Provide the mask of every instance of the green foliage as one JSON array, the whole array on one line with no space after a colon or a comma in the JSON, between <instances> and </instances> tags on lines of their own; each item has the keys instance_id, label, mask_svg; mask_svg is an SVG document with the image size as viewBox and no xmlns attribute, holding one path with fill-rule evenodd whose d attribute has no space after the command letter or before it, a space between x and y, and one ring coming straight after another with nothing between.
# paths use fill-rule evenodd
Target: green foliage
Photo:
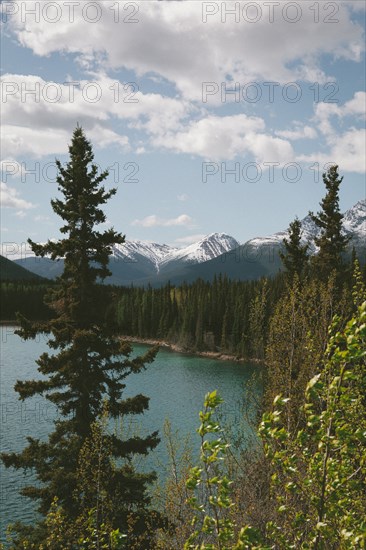
<instances>
[{"instance_id":1,"label":"green foliage","mask_svg":"<svg viewBox=\"0 0 366 550\"><path fill-rule=\"evenodd\" d=\"M220 463L224 460L227 453L228 445L221 436L223 430L215 419L215 412L217 408L223 401L216 391L206 394L204 405L204 410L199 413L201 424L197 431L201 438L201 451L200 458L201 466L192 468L187 483L187 488L194 494L187 500L193 511L192 523L194 531L184 545L184 550L220 550L256 548L254 544L257 539L257 534L251 527L247 526L241 530L235 543L235 525L230 515L230 510L233 505L231 497L231 487L232 483L220 468Z\"/></svg>"},{"instance_id":2,"label":"green foliage","mask_svg":"<svg viewBox=\"0 0 366 550\"><path fill-rule=\"evenodd\" d=\"M359 261L355 258L353 265L353 289L352 293L353 301L356 307L360 306L364 300L366 295L366 286L362 276Z\"/></svg>"},{"instance_id":3,"label":"green foliage","mask_svg":"<svg viewBox=\"0 0 366 550\"><path fill-rule=\"evenodd\" d=\"M249 322L250 342L252 353L252 355L259 359L263 359L265 352L265 342L267 331L266 321L268 320L267 306L268 300L268 283L265 279L250 303L249 310Z\"/></svg>"},{"instance_id":4,"label":"green foliage","mask_svg":"<svg viewBox=\"0 0 366 550\"><path fill-rule=\"evenodd\" d=\"M154 543L154 550L181 550L186 540L192 531L190 524L191 510L187 502L189 494L186 484L192 464L192 450L189 435L182 439L179 430L173 431L170 421L167 418L164 424L164 442L167 448L168 460L167 464L159 464L164 471L164 481L163 485L157 484L153 496L153 501L162 503L160 506L163 511L164 519L164 524L156 533Z\"/></svg>"},{"instance_id":5,"label":"green foliage","mask_svg":"<svg viewBox=\"0 0 366 550\"><path fill-rule=\"evenodd\" d=\"M198 430L201 440L201 458L202 468L198 467L192 468L187 483L187 487L191 492L203 487L203 501L199 500L195 494L189 498L188 502L194 511L193 524L196 529L185 544L185 550L202 548L208 550L217 547L221 549L227 548L227 544L233 539L233 527L230 521L223 512L232 505L230 498L230 487L231 483L227 477L219 475L219 463L226 454L227 445L220 436L221 429L218 422L214 420L213 415L215 410L222 401L215 391L206 395L204 403L204 409L200 414L201 425ZM215 543L197 545L196 541L202 533L209 539L215 541Z\"/></svg>"},{"instance_id":6,"label":"green foliage","mask_svg":"<svg viewBox=\"0 0 366 550\"><path fill-rule=\"evenodd\" d=\"M220 436L222 429L212 416L221 401L216 392L206 395L205 408L200 414L201 425L198 431L201 437L201 465L192 469L186 486L195 494L188 500L193 512L192 524L195 530L186 542L185 550L278 549L337 550L366 549L366 293L356 264L354 294L357 310L353 317L345 324L339 316L334 316L329 331L323 362L306 386L304 402L301 407L303 423L289 422L288 405L292 398L279 395L275 398L273 411L264 413L259 429L270 474L270 493L274 503L262 534L248 525L239 530L237 516L232 510L234 504L231 491L231 483L219 465L226 457L228 446ZM297 298L295 285L292 299Z\"/></svg>"},{"instance_id":7,"label":"green foliage","mask_svg":"<svg viewBox=\"0 0 366 550\"><path fill-rule=\"evenodd\" d=\"M304 393L308 380L320 369L328 340L328 328L335 311L339 311L340 305L334 298L334 279L330 278L327 283L305 279L301 284L296 274L293 281L288 283L287 290L277 303L271 320L266 353L266 363L268 370L268 380L265 398L266 406L270 407L276 395L282 393L283 397L291 399L286 404L284 413L286 417L287 427L290 431L300 421L304 421L301 407L304 400Z\"/></svg>"},{"instance_id":8,"label":"green foliage","mask_svg":"<svg viewBox=\"0 0 366 550\"><path fill-rule=\"evenodd\" d=\"M259 431L265 444L265 452L272 465L272 493L278 504L278 515L268 526L267 538L281 548L311 548L315 549L338 548L342 549L366 548L366 401L366 301L359 308L356 316L349 321L344 330L339 330L339 318L335 317L331 328L324 369L310 380L306 389L306 398L303 410L306 420L306 427L291 434L283 423L283 412L287 400L281 397L275 398L274 411L264 415Z\"/></svg>"},{"instance_id":9,"label":"green foliage","mask_svg":"<svg viewBox=\"0 0 366 550\"><path fill-rule=\"evenodd\" d=\"M91 508L85 518L77 518L71 523L68 519L61 506L59 506L57 497L55 497L52 503L44 522L44 529L46 534L42 543L33 543L26 537L22 538L21 546L15 547L30 550L81 550L86 549L91 550L97 548L101 550L127 550L126 540L128 535L121 534L119 529L113 529L108 525L103 523L98 525L96 522L96 517L97 513L96 509Z\"/></svg>"}]
</instances>

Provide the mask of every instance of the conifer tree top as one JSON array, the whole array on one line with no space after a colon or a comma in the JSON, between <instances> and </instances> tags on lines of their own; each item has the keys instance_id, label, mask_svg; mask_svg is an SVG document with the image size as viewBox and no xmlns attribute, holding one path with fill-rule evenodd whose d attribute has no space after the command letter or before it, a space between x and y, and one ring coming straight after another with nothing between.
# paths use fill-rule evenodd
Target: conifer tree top
<instances>
[{"instance_id":1,"label":"conifer tree top","mask_svg":"<svg viewBox=\"0 0 366 550\"><path fill-rule=\"evenodd\" d=\"M83 264L85 270L88 263L91 280L102 279L110 275L107 265L113 244L121 244L125 241L123 236L112 228L100 234L94 227L106 222L106 215L100 207L116 194L117 189L113 188L107 191L102 183L108 176L108 170L98 173L98 166L93 163L94 157L92 146L86 137L82 127L77 126L74 131L69 149L70 159L65 168L58 159L56 163L59 174L57 178L58 190L63 194L63 199L56 198L50 201L55 213L63 219L65 223L59 230L67 237L56 242L49 241L44 245L39 245L29 239L28 241L36 255L43 256L50 253L52 259L65 258L65 268L64 275L68 276L70 269L80 269Z\"/></svg>"}]
</instances>

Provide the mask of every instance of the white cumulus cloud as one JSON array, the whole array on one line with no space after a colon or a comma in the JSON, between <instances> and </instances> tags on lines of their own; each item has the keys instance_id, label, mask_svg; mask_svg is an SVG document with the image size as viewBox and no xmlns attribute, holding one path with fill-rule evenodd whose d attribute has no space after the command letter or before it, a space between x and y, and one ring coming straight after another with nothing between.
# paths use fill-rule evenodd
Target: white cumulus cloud
<instances>
[{"instance_id":1,"label":"white cumulus cloud","mask_svg":"<svg viewBox=\"0 0 366 550\"><path fill-rule=\"evenodd\" d=\"M141 220L137 219L133 221L131 225L135 226L150 227L163 227L184 226L188 226L192 225L193 220L188 214L183 214L175 218L165 219L160 217L156 215L151 215L146 217Z\"/></svg>"},{"instance_id":2,"label":"white cumulus cloud","mask_svg":"<svg viewBox=\"0 0 366 550\"><path fill-rule=\"evenodd\" d=\"M271 22L269 3L257 3L258 18L253 25L253 14L246 9L247 2L213 3L218 9L204 20L204 2L178 2L138 1L133 3L136 13L130 15L137 23L128 24L128 14L124 9L124 3L111 0L99 0L90 4L98 7L85 12L84 2L74 5L72 17L67 3L60 3L57 25L49 20L56 14L42 12L38 21L31 15L25 16L22 10L43 9L39 1L27 0L27 2L16 2L20 9L10 19L10 25L22 45L29 48L39 56L47 56L54 52L65 52L77 56L82 66L88 68L102 65L111 70L124 67L135 72L138 76L149 75L170 81L184 97L198 100L201 96L202 82L225 82L230 74L233 80L243 83L259 79L284 83L299 79L329 79L320 66L320 57L325 54L359 62L364 48L364 40L361 26L351 20L351 13L358 3L352 3L351 10L346 3L337 3L337 13L332 13L332 3L317 23L314 12L307 2L298 3L299 19L294 23L294 9L284 8L284 3L274 3L274 18ZM222 10L237 9L237 15L227 15L224 24ZM329 24L324 16L325 14L338 24ZM90 21L95 16L99 18L95 24Z\"/></svg>"},{"instance_id":3,"label":"white cumulus cloud","mask_svg":"<svg viewBox=\"0 0 366 550\"><path fill-rule=\"evenodd\" d=\"M339 164L342 170L350 172L362 173L366 173L366 162L365 158L366 142L366 132L364 125L366 98L366 93L360 91L355 93L353 98L341 105L335 104L321 103L316 105L313 121L317 123L320 130L324 136L325 143L328 147L327 153L317 151L308 155L299 155L297 160L304 161L318 162L324 165L329 162ZM346 130L339 129L334 126L334 120L342 120L349 116L353 117L355 122L361 122L363 127L359 128L351 126Z\"/></svg>"},{"instance_id":4,"label":"white cumulus cloud","mask_svg":"<svg viewBox=\"0 0 366 550\"><path fill-rule=\"evenodd\" d=\"M6 208L27 209L33 208L35 205L21 198L19 191L3 182L0 182L0 202L1 206Z\"/></svg>"},{"instance_id":5,"label":"white cumulus cloud","mask_svg":"<svg viewBox=\"0 0 366 550\"><path fill-rule=\"evenodd\" d=\"M276 135L290 140L309 139L314 139L317 137L317 133L315 129L311 127L306 125L302 126L297 125L294 130L280 130L275 132Z\"/></svg>"}]
</instances>

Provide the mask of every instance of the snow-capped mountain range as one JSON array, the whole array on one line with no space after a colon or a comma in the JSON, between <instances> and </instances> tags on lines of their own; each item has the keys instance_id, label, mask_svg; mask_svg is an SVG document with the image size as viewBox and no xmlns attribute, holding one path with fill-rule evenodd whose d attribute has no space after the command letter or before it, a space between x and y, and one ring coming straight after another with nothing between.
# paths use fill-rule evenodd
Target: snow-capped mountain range
<instances>
[{"instance_id":1,"label":"snow-capped mountain range","mask_svg":"<svg viewBox=\"0 0 366 550\"><path fill-rule=\"evenodd\" d=\"M343 220L343 226L346 232L350 234L353 233L365 238L366 234L366 199L357 202L352 208L345 212Z\"/></svg>"},{"instance_id":2,"label":"snow-capped mountain range","mask_svg":"<svg viewBox=\"0 0 366 550\"><path fill-rule=\"evenodd\" d=\"M136 262L142 257L154 264L157 274L161 271L166 271L179 263L190 264L199 264L213 259L221 255L236 249L240 244L236 239L224 233L212 233L199 241L184 248L176 248L143 241L127 241L123 244L114 246L114 255L118 258ZM361 200L344 214L343 225L345 234L352 235L353 239L358 241L366 239L366 200ZM289 236L286 229L269 236L253 238L243 245L257 248L263 246L281 246L284 238ZM308 215L301 221L302 227L302 241L310 244L310 251L315 252L316 248L312 241L319 235L320 230Z\"/></svg>"},{"instance_id":3,"label":"snow-capped mountain range","mask_svg":"<svg viewBox=\"0 0 366 550\"><path fill-rule=\"evenodd\" d=\"M168 255L173 253L176 249L164 244L162 245L155 243L137 240L131 240L122 244L118 244L113 247L113 256L118 259L133 263L139 260L139 258L144 258L156 267L156 271L159 271L160 264Z\"/></svg>"},{"instance_id":4,"label":"snow-capped mountain range","mask_svg":"<svg viewBox=\"0 0 366 550\"><path fill-rule=\"evenodd\" d=\"M183 281L194 281L198 276L208 280L221 273L235 279L251 279L276 273L281 266L278 252L282 245L282 241L288 234L287 229L266 237L258 237L241 244L234 238L224 233L212 233L199 241L183 248L175 248L167 245L135 240L128 241L114 247L109 266L112 276L107 279L106 283L127 285L134 284L163 284L169 280L177 284ZM362 262L366 262L366 200L361 200L344 213L343 224L344 232L352 237L350 245L355 247ZM61 274L63 267L63 260L56 262L46 258L28 257L24 259L15 260L18 264L43 277L53 278ZM308 215L302 221L302 241L310 243L310 253L317 253L312 239L319 234L319 229Z\"/></svg>"},{"instance_id":5,"label":"snow-capped mountain range","mask_svg":"<svg viewBox=\"0 0 366 550\"><path fill-rule=\"evenodd\" d=\"M179 262L189 264L203 263L232 250L239 246L240 243L232 237L223 233L214 233L206 236L198 242L183 248L177 248L150 242L134 240L126 242L120 245L115 245L113 252L114 256L127 262L137 262L142 258L154 265L157 273L161 271L170 269Z\"/></svg>"},{"instance_id":6,"label":"snow-capped mountain range","mask_svg":"<svg viewBox=\"0 0 366 550\"><path fill-rule=\"evenodd\" d=\"M345 234L352 236L352 240L359 242L366 241L366 199L359 201L351 208L344 213L343 222L343 229ZM314 238L320 234L320 231L309 215L301 220L302 236L302 242L310 244L310 252L315 252L316 248L313 242ZM274 245L281 246L284 238L288 236L288 231L284 230L267 237L260 237L252 239L246 243L256 246L269 245Z\"/></svg>"}]
</instances>

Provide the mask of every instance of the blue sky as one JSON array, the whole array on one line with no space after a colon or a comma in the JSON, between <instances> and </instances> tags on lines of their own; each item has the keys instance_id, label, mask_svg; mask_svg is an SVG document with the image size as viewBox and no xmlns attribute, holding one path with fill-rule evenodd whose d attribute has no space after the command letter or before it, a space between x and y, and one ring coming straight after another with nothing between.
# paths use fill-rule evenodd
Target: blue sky
<instances>
[{"instance_id":1,"label":"blue sky","mask_svg":"<svg viewBox=\"0 0 366 550\"><path fill-rule=\"evenodd\" d=\"M108 226L112 225L129 238L183 246L215 231L229 233L241 242L286 228L296 215L303 218L309 210L316 210L324 192L321 174L326 163L337 163L344 178L341 191L341 209L346 210L365 195L365 66L364 47L365 3L361 1L329 2L237 2L165 1L119 2L113 1L43 2L25 1L2 1L1 154L1 219L3 254L21 247L28 237L40 241L58 237L59 220L50 207L50 199L58 195L53 160L67 161L67 146L76 123L81 124L94 145L96 163L111 172L107 185L115 185L119 191L107 207Z\"/></svg>"}]
</instances>

